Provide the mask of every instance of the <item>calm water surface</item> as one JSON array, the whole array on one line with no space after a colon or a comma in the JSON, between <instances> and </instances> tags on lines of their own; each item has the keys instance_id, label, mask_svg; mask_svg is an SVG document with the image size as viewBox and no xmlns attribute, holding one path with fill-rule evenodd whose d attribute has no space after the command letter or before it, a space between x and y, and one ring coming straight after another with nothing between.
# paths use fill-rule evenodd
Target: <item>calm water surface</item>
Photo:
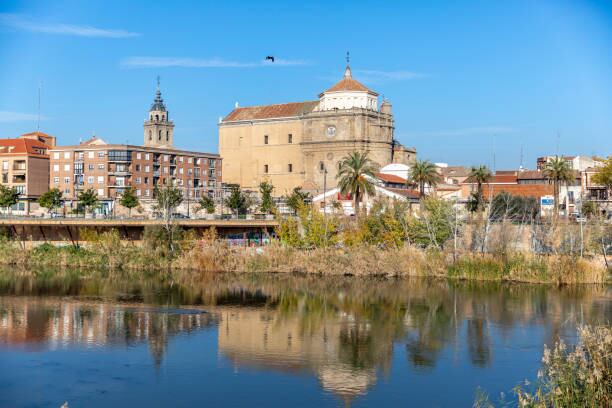
<instances>
[{"instance_id":1,"label":"calm water surface","mask_svg":"<svg viewBox=\"0 0 612 408\"><path fill-rule=\"evenodd\" d=\"M560 337L574 343L577 323L606 323L612 320L612 289L590 286L557 288L547 286L479 284L433 280L395 280L262 275L240 276L234 275L206 276L192 284L179 284L158 279L131 281L116 277L82 280L75 278L16 278L0 272L0 407L59 407L65 400L73 407L157 406L162 407L204 406L329 407L342 406L367 407L399 406L470 407L479 385L495 399L503 392L512 400L511 388L525 378L535 378L544 345Z\"/></svg>"}]
</instances>

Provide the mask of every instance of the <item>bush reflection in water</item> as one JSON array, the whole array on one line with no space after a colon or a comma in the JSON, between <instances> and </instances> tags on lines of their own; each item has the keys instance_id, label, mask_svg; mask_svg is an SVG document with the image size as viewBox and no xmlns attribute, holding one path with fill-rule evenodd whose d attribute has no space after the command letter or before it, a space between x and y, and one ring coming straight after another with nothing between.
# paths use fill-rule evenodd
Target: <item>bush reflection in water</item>
<instances>
[{"instance_id":1,"label":"bush reflection in water","mask_svg":"<svg viewBox=\"0 0 612 408\"><path fill-rule=\"evenodd\" d=\"M420 279L402 280L255 274L245 275L215 274L192 277L192 281L175 282L170 275L160 274L137 278L111 275L105 272L90 274L85 280L79 272L58 274L47 272L20 276L11 271L1 271L0 276L0 343L29 347L52 348L78 343L90 347L109 347L113 345L147 342L156 365L161 364L169 338L218 325L218 351L236 365L287 371L307 371L316 375L324 388L345 398L364 393L377 381L377 372L387 375L390 371L394 347L404 347L409 363L418 370L429 370L435 367L443 349L458 342L463 344L473 366L486 367L494 356L491 337L492 325L502 337L518 326L536 325L543 327L548 345L559 337L573 339L576 323L605 323L611 315L609 289L604 286L575 286L558 288L544 285L485 284L453 281Z\"/></svg>"}]
</instances>

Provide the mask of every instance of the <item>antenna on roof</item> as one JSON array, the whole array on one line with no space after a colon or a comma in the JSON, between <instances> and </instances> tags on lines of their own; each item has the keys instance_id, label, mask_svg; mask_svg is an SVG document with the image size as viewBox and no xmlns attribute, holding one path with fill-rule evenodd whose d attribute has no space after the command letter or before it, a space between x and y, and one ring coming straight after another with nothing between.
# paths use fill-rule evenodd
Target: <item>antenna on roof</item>
<instances>
[{"instance_id":1,"label":"antenna on roof","mask_svg":"<svg viewBox=\"0 0 612 408\"><path fill-rule=\"evenodd\" d=\"M41 100L41 96L42 80L39 81L38 94L38 103L37 122L37 132L40 132L40 126Z\"/></svg>"},{"instance_id":2,"label":"antenna on roof","mask_svg":"<svg viewBox=\"0 0 612 408\"><path fill-rule=\"evenodd\" d=\"M157 90L160 90L160 77L161 76L157 75Z\"/></svg>"}]
</instances>

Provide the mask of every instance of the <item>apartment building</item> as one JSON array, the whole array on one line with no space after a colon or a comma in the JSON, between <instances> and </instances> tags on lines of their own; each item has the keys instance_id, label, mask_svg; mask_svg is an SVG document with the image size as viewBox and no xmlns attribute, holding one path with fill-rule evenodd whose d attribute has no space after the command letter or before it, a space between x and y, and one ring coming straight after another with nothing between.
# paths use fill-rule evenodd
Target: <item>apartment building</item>
<instances>
[{"instance_id":1,"label":"apartment building","mask_svg":"<svg viewBox=\"0 0 612 408\"><path fill-rule=\"evenodd\" d=\"M50 174L49 185L62 191L67 207L74 208L79 193L92 188L97 194L101 203L100 212L107 214L112 212L116 202L121 196L127 187L132 187L141 201L146 204L148 200L152 200L155 187L174 186L182 190L185 199L197 201L204 196L219 196L222 176L221 169L221 157L217 154L181 150L173 147L174 133L174 124L170 119L158 85L155 98L144 123L144 145L111 144L96 136L78 145L56 147L50 150Z\"/></svg>"},{"instance_id":2,"label":"apartment building","mask_svg":"<svg viewBox=\"0 0 612 408\"><path fill-rule=\"evenodd\" d=\"M70 207L81 192L92 188L97 194L102 205L101 213L110 213L116 200L121 197L127 187L133 187L137 196L144 201L152 199L154 187L174 186L182 190L185 198L196 201L205 195L216 196L221 185L221 158L215 154L187 151L163 147L142 146L119 144L109 144L99 138L95 137L78 145L57 147L50 151L50 188L59 188Z\"/></svg>"},{"instance_id":3,"label":"apartment building","mask_svg":"<svg viewBox=\"0 0 612 408\"><path fill-rule=\"evenodd\" d=\"M34 132L10 139L0 139L0 184L16 189L20 194L18 203L11 209L16 213L28 214L38 208L37 200L49 187L49 159L48 150L54 142L55 138L40 132Z\"/></svg>"}]
</instances>

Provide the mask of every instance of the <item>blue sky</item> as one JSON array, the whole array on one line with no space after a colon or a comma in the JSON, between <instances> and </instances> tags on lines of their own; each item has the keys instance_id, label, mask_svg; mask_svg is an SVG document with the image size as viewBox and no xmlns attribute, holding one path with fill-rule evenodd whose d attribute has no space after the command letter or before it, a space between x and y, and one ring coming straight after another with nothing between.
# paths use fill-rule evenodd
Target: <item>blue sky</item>
<instances>
[{"instance_id":1,"label":"blue sky","mask_svg":"<svg viewBox=\"0 0 612 408\"><path fill-rule=\"evenodd\" d=\"M494 152L497 168L517 168L522 147L525 167L534 167L538 154L612 154L612 2L549 1L405 1L310 1L306 2L256 1L208 2L184 1L1 1L0 8L0 137L13 137L36 128L38 86L42 82L41 130L57 136L60 144L71 144L95 134L111 142L142 143L142 124L154 95L156 76L160 74L163 95L176 125L175 144L180 147L217 152L217 119L229 113L237 101L241 106L311 100L341 77L349 49L354 77L392 101L396 120L396 136L403 144L416 147L420 158L465 165L492 164ZM274 55L280 63L263 64L265 55Z\"/></svg>"}]
</instances>

